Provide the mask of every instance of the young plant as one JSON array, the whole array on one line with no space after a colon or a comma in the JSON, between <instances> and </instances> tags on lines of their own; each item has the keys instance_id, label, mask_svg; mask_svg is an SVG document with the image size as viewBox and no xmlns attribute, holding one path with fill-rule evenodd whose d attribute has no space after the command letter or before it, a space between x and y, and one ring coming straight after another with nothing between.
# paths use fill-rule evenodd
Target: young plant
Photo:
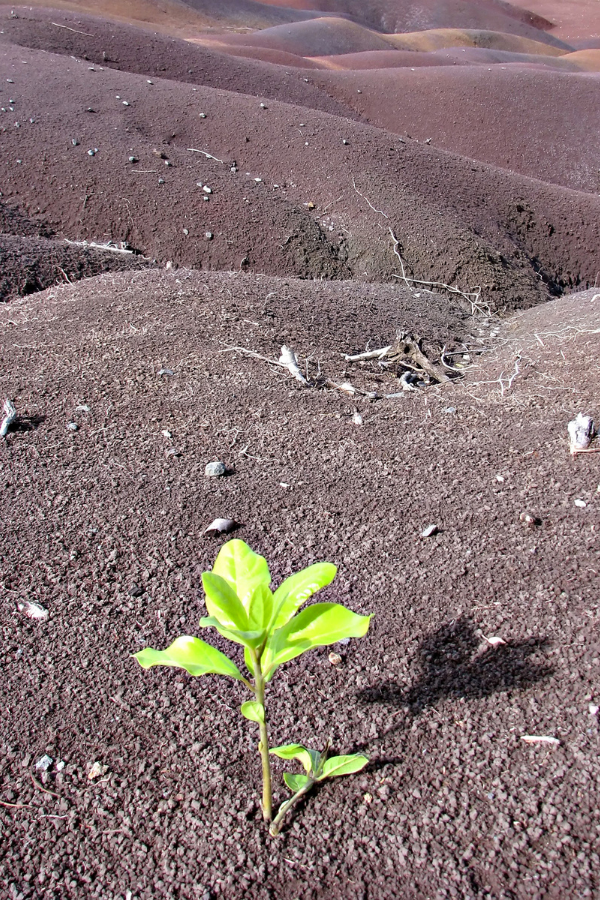
<instances>
[{"instance_id":1,"label":"young plant","mask_svg":"<svg viewBox=\"0 0 600 900\"><path fill-rule=\"evenodd\" d=\"M262 807L264 820L271 823L270 832L276 836L286 814L315 784L328 778L360 771L368 763L368 758L358 754L328 758L329 743L322 753L293 744L269 749L265 701L266 687L280 666L311 649L332 644L346 638L362 637L367 633L371 616L360 616L337 603L315 603L299 611L309 598L333 581L337 568L329 563L317 563L287 578L274 593L270 589L271 577L266 560L242 541L234 539L222 546L211 572L202 574L208 616L200 620L201 628L213 627L224 637L243 646L245 663L250 675L247 679L231 659L209 644L195 637L180 636L164 652L147 648L133 655L144 669L159 665L181 667L194 677L212 673L226 676L243 683L253 696L241 705L241 714L259 726L263 780ZM284 759L298 759L304 767L306 775L285 773L283 780L294 795L282 805L273 821L270 753Z\"/></svg>"}]
</instances>

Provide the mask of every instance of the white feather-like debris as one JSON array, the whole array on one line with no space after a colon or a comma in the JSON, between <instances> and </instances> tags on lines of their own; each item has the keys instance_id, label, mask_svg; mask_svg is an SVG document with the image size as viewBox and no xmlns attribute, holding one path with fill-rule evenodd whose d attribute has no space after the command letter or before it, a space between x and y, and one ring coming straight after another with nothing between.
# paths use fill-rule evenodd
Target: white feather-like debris
<instances>
[{"instance_id":1,"label":"white feather-like debris","mask_svg":"<svg viewBox=\"0 0 600 900\"><path fill-rule=\"evenodd\" d=\"M586 452L589 448L592 440L596 433L595 425L591 417L580 412L575 419L569 422L567 427L570 441L570 453L573 455L580 452Z\"/></svg>"},{"instance_id":2,"label":"white feather-like debris","mask_svg":"<svg viewBox=\"0 0 600 900\"><path fill-rule=\"evenodd\" d=\"M281 366L287 368L291 375L302 384L307 385L307 381L300 369L297 358L293 350L284 345L281 348L281 354L278 361Z\"/></svg>"},{"instance_id":3,"label":"white feather-like debris","mask_svg":"<svg viewBox=\"0 0 600 900\"><path fill-rule=\"evenodd\" d=\"M3 407L4 417L0 425L0 436L6 437L9 429L16 419L17 416L14 404L8 399L6 399Z\"/></svg>"},{"instance_id":4,"label":"white feather-like debris","mask_svg":"<svg viewBox=\"0 0 600 900\"><path fill-rule=\"evenodd\" d=\"M553 745L559 745L560 743L559 739L551 736L543 735L524 735L520 737L522 741L529 744L542 743Z\"/></svg>"},{"instance_id":5,"label":"white feather-like debris","mask_svg":"<svg viewBox=\"0 0 600 900\"><path fill-rule=\"evenodd\" d=\"M234 520L226 518L217 518L206 528L204 533L213 535L220 534L226 534L234 530L238 523Z\"/></svg>"},{"instance_id":6,"label":"white feather-like debris","mask_svg":"<svg viewBox=\"0 0 600 900\"><path fill-rule=\"evenodd\" d=\"M19 611L26 615L28 617L33 619L44 620L48 618L48 610L36 603L24 600L17 603Z\"/></svg>"}]
</instances>

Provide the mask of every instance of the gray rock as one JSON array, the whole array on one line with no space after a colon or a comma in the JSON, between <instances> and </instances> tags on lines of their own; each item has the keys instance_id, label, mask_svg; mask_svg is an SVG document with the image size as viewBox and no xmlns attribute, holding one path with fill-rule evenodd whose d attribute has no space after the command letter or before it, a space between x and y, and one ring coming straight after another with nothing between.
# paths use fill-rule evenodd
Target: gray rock
<instances>
[{"instance_id":1,"label":"gray rock","mask_svg":"<svg viewBox=\"0 0 600 900\"><path fill-rule=\"evenodd\" d=\"M205 470L205 475L208 477L220 477L224 475L226 471L225 465L220 461L215 461L207 464Z\"/></svg>"}]
</instances>

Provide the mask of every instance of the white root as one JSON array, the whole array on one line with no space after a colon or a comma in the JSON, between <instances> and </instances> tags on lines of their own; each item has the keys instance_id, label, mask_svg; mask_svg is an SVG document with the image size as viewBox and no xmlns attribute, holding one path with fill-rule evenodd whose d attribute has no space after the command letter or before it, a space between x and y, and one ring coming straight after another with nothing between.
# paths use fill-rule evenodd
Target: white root
<instances>
[{"instance_id":1,"label":"white root","mask_svg":"<svg viewBox=\"0 0 600 900\"><path fill-rule=\"evenodd\" d=\"M388 353L392 349L393 345L389 345L385 347L372 351L368 351L360 354L352 355L344 354L344 360L352 362L374 359L383 359Z\"/></svg>"},{"instance_id":2,"label":"white root","mask_svg":"<svg viewBox=\"0 0 600 900\"><path fill-rule=\"evenodd\" d=\"M9 429L16 419L17 416L14 404L8 399L6 399L3 407L4 417L0 425L0 437L6 437Z\"/></svg>"},{"instance_id":3,"label":"white root","mask_svg":"<svg viewBox=\"0 0 600 900\"><path fill-rule=\"evenodd\" d=\"M211 159L220 163L224 164L223 160L219 159L206 151L194 148L188 148L188 152L194 152L202 154L208 159Z\"/></svg>"},{"instance_id":4,"label":"white root","mask_svg":"<svg viewBox=\"0 0 600 900\"><path fill-rule=\"evenodd\" d=\"M393 277L404 281L409 290L412 290L411 285L417 285L425 287L435 287L443 289L450 293L459 295L467 301L471 306L471 314L479 313L481 315L492 315L487 303L483 309L479 304L481 290L480 286L471 291L466 292L454 287L441 282L429 281L411 278L406 275L406 273L403 260L399 250L399 242L392 228L389 226L389 232L392 238L393 244L393 251L400 263L402 275L397 275L393 274Z\"/></svg>"},{"instance_id":5,"label":"white root","mask_svg":"<svg viewBox=\"0 0 600 900\"><path fill-rule=\"evenodd\" d=\"M307 381L300 369L296 355L291 349L284 345L281 348L281 354L278 363L289 371L292 376L301 383L305 385L309 385Z\"/></svg>"},{"instance_id":6,"label":"white root","mask_svg":"<svg viewBox=\"0 0 600 900\"><path fill-rule=\"evenodd\" d=\"M72 241L65 238L65 242L71 245L86 247L124 254L132 255L134 251L122 247L118 247L108 244L100 243L92 241L93 242L81 241Z\"/></svg>"}]
</instances>

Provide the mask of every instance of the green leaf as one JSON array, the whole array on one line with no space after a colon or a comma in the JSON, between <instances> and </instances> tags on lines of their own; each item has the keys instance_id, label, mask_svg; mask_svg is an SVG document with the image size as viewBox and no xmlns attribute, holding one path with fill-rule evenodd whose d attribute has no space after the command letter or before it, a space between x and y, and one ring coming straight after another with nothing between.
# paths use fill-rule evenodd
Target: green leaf
<instances>
[{"instance_id":1,"label":"green leaf","mask_svg":"<svg viewBox=\"0 0 600 900\"><path fill-rule=\"evenodd\" d=\"M337 570L333 564L324 562L312 565L286 579L279 587L274 595L274 605L276 612L272 628L279 628L286 624L303 604L313 595L334 580Z\"/></svg>"},{"instance_id":2,"label":"green leaf","mask_svg":"<svg viewBox=\"0 0 600 900\"><path fill-rule=\"evenodd\" d=\"M162 651L146 648L133 655L144 669L159 665L184 668L191 676L199 676L212 673L228 676L238 680L244 680L236 665L226 656L217 649L198 638L189 636L180 636L166 650Z\"/></svg>"},{"instance_id":3,"label":"green leaf","mask_svg":"<svg viewBox=\"0 0 600 900\"><path fill-rule=\"evenodd\" d=\"M253 551L243 540L233 539L223 545L218 555L212 570L214 574L220 576L226 580L237 594L244 608L248 610L252 593L258 585L263 584L269 586L271 578L267 562L263 557Z\"/></svg>"},{"instance_id":4,"label":"green leaf","mask_svg":"<svg viewBox=\"0 0 600 900\"><path fill-rule=\"evenodd\" d=\"M250 627L257 630L266 630L270 625L273 614L273 595L267 584L259 584L253 591L249 602L248 611L248 615Z\"/></svg>"},{"instance_id":5,"label":"green leaf","mask_svg":"<svg viewBox=\"0 0 600 900\"><path fill-rule=\"evenodd\" d=\"M300 761L308 774L313 767L314 759L312 755L315 751L310 751L298 744L290 744L270 749L270 753L282 759L296 759Z\"/></svg>"},{"instance_id":6,"label":"green leaf","mask_svg":"<svg viewBox=\"0 0 600 900\"><path fill-rule=\"evenodd\" d=\"M264 631L252 631L229 628L224 626L213 616L201 618L199 623L201 628L214 627L224 637L243 646L255 649L259 647L263 644L266 632Z\"/></svg>"},{"instance_id":7,"label":"green leaf","mask_svg":"<svg viewBox=\"0 0 600 900\"><path fill-rule=\"evenodd\" d=\"M264 706L260 703L256 701L248 701L241 705L240 711L244 717L259 724L264 724L265 720L265 713Z\"/></svg>"},{"instance_id":8,"label":"green leaf","mask_svg":"<svg viewBox=\"0 0 600 900\"><path fill-rule=\"evenodd\" d=\"M326 603L317 603L301 611L287 624L273 633L268 639L261 663L265 675L269 681L277 667L313 648L331 644L345 638L362 637L367 633L371 616L360 616L340 604Z\"/></svg>"},{"instance_id":9,"label":"green leaf","mask_svg":"<svg viewBox=\"0 0 600 900\"><path fill-rule=\"evenodd\" d=\"M233 587L223 578L211 572L206 572L201 576L206 597L206 605L209 616L215 617L223 626L241 630L247 630L249 625L247 613Z\"/></svg>"},{"instance_id":10,"label":"green leaf","mask_svg":"<svg viewBox=\"0 0 600 900\"><path fill-rule=\"evenodd\" d=\"M286 773L283 776L285 783L292 793L296 793L308 784L310 780L307 775Z\"/></svg>"},{"instance_id":11,"label":"green leaf","mask_svg":"<svg viewBox=\"0 0 600 900\"><path fill-rule=\"evenodd\" d=\"M355 773L360 771L366 766L369 761L368 757L358 754L340 756L332 757L325 761L322 773L318 780L322 780L328 777L335 777Z\"/></svg>"}]
</instances>

